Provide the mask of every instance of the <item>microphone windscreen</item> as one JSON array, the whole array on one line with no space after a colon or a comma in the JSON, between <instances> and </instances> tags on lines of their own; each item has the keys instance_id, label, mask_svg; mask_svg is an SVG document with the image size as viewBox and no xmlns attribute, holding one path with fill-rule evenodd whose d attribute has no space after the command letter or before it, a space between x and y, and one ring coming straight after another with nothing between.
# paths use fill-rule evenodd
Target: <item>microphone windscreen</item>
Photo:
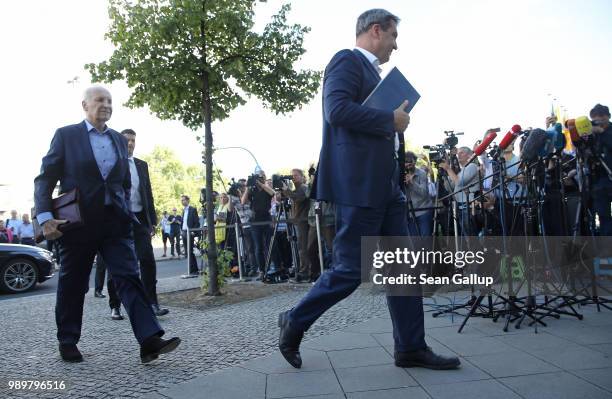
<instances>
[{"instance_id":1,"label":"microphone windscreen","mask_svg":"<svg viewBox=\"0 0 612 399\"><path fill-rule=\"evenodd\" d=\"M546 131L547 135L547 146L548 144L547 154L550 153L562 150L565 146L565 137L559 124L559 128L552 126Z\"/></svg>"},{"instance_id":2,"label":"microphone windscreen","mask_svg":"<svg viewBox=\"0 0 612 399\"><path fill-rule=\"evenodd\" d=\"M575 124L576 120L574 119L568 119L565 123L565 127L568 129L572 142L577 143L580 139L580 135L579 135Z\"/></svg>"},{"instance_id":3,"label":"microphone windscreen","mask_svg":"<svg viewBox=\"0 0 612 399\"><path fill-rule=\"evenodd\" d=\"M490 131L485 137L481 143L474 149L474 153L478 156L482 154L486 149L493 141L496 137L497 133L493 131Z\"/></svg>"},{"instance_id":4,"label":"microphone windscreen","mask_svg":"<svg viewBox=\"0 0 612 399\"><path fill-rule=\"evenodd\" d=\"M547 139L547 134L544 130L540 129L533 129L529 134L523 145L521 153L521 161L526 162L531 162L537 159L543 147L545 147Z\"/></svg>"},{"instance_id":5,"label":"microphone windscreen","mask_svg":"<svg viewBox=\"0 0 612 399\"><path fill-rule=\"evenodd\" d=\"M516 138L518 136L511 131L508 131L501 141L498 146L498 147L501 151L505 150Z\"/></svg>"},{"instance_id":6,"label":"microphone windscreen","mask_svg":"<svg viewBox=\"0 0 612 399\"><path fill-rule=\"evenodd\" d=\"M521 126L517 124L516 124L512 126L511 130L514 134L518 135L522 130Z\"/></svg>"},{"instance_id":7,"label":"microphone windscreen","mask_svg":"<svg viewBox=\"0 0 612 399\"><path fill-rule=\"evenodd\" d=\"M586 136L591 134L592 130L592 124L589 118L585 116L581 116L575 119L575 126L579 136Z\"/></svg>"}]
</instances>

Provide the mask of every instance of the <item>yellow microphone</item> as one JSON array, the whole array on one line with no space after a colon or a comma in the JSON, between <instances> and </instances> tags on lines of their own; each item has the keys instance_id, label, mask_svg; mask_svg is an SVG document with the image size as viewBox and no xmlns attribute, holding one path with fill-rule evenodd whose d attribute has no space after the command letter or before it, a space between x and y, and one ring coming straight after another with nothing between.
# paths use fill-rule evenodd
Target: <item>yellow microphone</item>
<instances>
[{"instance_id":1,"label":"yellow microphone","mask_svg":"<svg viewBox=\"0 0 612 399\"><path fill-rule=\"evenodd\" d=\"M575 119L575 126L578 133L580 137L587 136L591 134L592 132L592 124L589 118L585 116L580 116Z\"/></svg>"}]
</instances>

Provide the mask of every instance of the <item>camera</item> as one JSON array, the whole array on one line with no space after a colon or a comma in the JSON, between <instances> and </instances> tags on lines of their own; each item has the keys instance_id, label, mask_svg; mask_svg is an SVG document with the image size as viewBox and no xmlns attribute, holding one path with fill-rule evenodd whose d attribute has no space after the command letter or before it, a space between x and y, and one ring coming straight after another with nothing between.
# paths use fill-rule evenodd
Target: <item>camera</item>
<instances>
[{"instance_id":1,"label":"camera","mask_svg":"<svg viewBox=\"0 0 612 399\"><path fill-rule=\"evenodd\" d=\"M455 133L454 131L444 131L444 134L447 136L445 140L443 145L450 149L455 148L458 144L458 138L457 136L465 134L462 132Z\"/></svg>"},{"instance_id":2,"label":"camera","mask_svg":"<svg viewBox=\"0 0 612 399\"><path fill-rule=\"evenodd\" d=\"M274 174L272 177L272 186L274 190L282 190L283 186L283 182L284 183L292 179L292 175L278 175Z\"/></svg>"},{"instance_id":3,"label":"camera","mask_svg":"<svg viewBox=\"0 0 612 399\"><path fill-rule=\"evenodd\" d=\"M253 188L251 189L257 188L256 182L258 181L262 181L262 179L260 175L258 174L251 174L247 179L247 187Z\"/></svg>"},{"instance_id":4,"label":"camera","mask_svg":"<svg viewBox=\"0 0 612 399\"><path fill-rule=\"evenodd\" d=\"M445 152L446 147L445 144L437 144L439 145L427 146L423 146L423 148L429 150L428 156L430 161L431 162L435 164L436 166L440 163L444 161L446 157L446 150Z\"/></svg>"},{"instance_id":5,"label":"camera","mask_svg":"<svg viewBox=\"0 0 612 399\"><path fill-rule=\"evenodd\" d=\"M231 178L231 181L230 186L227 192L228 192L228 194L235 197L239 197L240 195L241 184L237 182L236 182L234 178Z\"/></svg>"}]
</instances>

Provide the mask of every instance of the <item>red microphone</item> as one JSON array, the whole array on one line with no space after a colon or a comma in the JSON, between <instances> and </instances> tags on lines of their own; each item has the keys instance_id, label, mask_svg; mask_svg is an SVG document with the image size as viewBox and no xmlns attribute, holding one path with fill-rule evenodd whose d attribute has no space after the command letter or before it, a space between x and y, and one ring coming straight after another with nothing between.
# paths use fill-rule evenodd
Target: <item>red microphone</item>
<instances>
[{"instance_id":1,"label":"red microphone","mask_svg":"<svg viewBox=\"0 0 612 399\"><path fill-rule=\"evenodd\" d=\"M466 164L467 165L474 161L477 157L481 155L493 141L496 137L497 135L496 131L490 130L483 140L474 150L474 152Z\"/></svg>"},{"instance_id":2,"label":"red microphone","mask_svg":"<svg viewBox=\"0 0 612 399\"><path fill-rule=\"evenodd\" d=\"M518 136L522 130L521 126L519 125L513 125L510 132L509 130L499 144L498 147L500 151L504 151L509 145L511 145Z\"/></svg>"}]
</instances>

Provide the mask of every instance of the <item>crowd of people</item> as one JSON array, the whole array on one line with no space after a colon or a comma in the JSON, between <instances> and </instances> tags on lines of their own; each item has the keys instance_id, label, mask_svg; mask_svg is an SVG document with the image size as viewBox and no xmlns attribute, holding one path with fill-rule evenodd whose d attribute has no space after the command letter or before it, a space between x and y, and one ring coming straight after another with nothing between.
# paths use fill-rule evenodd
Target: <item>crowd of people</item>
<instances>
[{"instance_id":1,"label":"crowd of people","mask_svg":"<svg viewBox=\"0 0 612 399\"><path fill-rule=\"evenodd\" d=\"M303 170L297 168L292 170L291 178L282 175L282 186L275 188L272 179L268 179L261 169L249 179L234 180L227 191L222 193L213 192L215 231L215 239L220 248L231 252L233 256L230 266L230 273L236 277L241 275L245 279L253 278L270 283L288 281L292 276L295 283L315 282L321 270L320 258L324 259L324 268L330 262L335 227L333 204L323 203L320 221L320 232L317 236L315 210L316 202L310 199L310 184ZM207 232L204 207L199 212L190 203L189 196L183 195L181 199L183 206L182 213L175 208L171 212L163 211L159 226L162 235L163 249L162 257L167 257L170 248L170 257L180 257L183 253L190 261L190 274L200 274L194 248L203 252L203 243ZM322 237L319 245L317 237Z\"/></svg>"},{"instance_id":2,"label":"crowd of people","mask_svg":"<svg viewBox=\"0 0 612 399\"><path fill-rule=\"evenodd\" d=\"M0 220L0 243L9 243L35 246L34 228L29 215L30 214L24 213L20 218L17 210L11 210L11 217L5 221Z\"/></svg>"}]
</instances>

